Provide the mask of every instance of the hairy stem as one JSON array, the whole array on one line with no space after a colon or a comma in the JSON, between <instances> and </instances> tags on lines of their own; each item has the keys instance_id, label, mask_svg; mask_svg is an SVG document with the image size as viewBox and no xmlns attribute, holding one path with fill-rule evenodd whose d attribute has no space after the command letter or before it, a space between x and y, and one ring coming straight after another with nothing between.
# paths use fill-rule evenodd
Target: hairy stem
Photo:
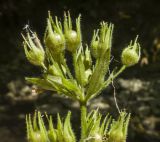
<instances>
[{"instance_id":1,"label":"hairy stem","mask_svg":"<svg viewBox=\"0 0 160 142\"><path fill-rule=\"evenodd\" d=\"M80 142L85 142L86 126L87 126L86 123L87 109L86 103L82 103L80 104L81 116L81 138Z\"/></svg>"}]
</instances>

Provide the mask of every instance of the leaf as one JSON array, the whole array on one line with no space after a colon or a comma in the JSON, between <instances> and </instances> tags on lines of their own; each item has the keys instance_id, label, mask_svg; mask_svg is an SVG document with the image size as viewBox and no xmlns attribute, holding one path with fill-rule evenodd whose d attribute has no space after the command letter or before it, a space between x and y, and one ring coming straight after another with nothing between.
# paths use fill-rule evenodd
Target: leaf
<instances>
[{"instance_id":1,"label":"leaf","mask_svg":"<svg viewBox=\"0 0 160 142\"><path fill-rule=\"evenodd\" d=\"M51 142L57 142L57 138L56 131L54 128L52 119L51 115L48 119L48 116L47 116L49 124L49 127L48 136Z\"/></svg>"},{"instance_id":2,"label":"leaf","mask_svg":"<svg viewBox=\"0 0 160 142\"><path fill-rule=\"evenodd\" d=\"M44 79L38 78L30 78L26 77L25 79L27 79L25 80L33 84L34 84L43 89L48 90L55 91L55 90L51 84Z\"/></svg>"},{"instance_id":3,"label":"leaf","mask_svg":"<svg viewBox=\"0 0 160 142\"><path fill-rule=\"evenodd\" d=\"M65 120L64 125L64 135L66 142L69 142L67 141L72 142L76 142L75 136L71 126L70 120L71 112L69 111Z\"/></svg>"},{"instance_id":4,"label":"leaf","mask_svg":"<svg viewBox=\"0 0 160 142\"><path fill-rule=\"evenodd\" d=\"M42 117L40 112L38 112L38 121L40 132L41 137L42 141L47 142L48 140L48 136L47 131L44 124Z\"/></svg>"}]
</instances>

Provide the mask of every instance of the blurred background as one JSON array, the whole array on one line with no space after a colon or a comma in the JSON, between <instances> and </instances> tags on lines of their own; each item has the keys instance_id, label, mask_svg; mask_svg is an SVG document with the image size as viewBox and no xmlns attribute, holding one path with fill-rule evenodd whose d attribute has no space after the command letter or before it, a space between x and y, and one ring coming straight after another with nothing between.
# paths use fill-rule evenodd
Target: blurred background
<instances>
[{"instance_id":1,"label":"blurred background","mask_svg":"<svg viewBox=\"0 0 160 142\"><path fill-rule=\"evenodd\" d=\"M82 14L82 24L83 42L88 43L90 42L94 29L98 28L101 20L114 23L115 27L113 37L113 43L112 54L113 56L112 65L121 66L120 59L122 49L132 40L135 39L136 35L139 35L139 41L142 47L142 58L138 65L127 69L114 83L116 91L119 107L133 113L132 116L129 131L128 141L133 142L159 142L160 140L160 51L160 0L0 0L0 142L26 142L25 114L32 113L37 109L48 112L50 114L54 115L58 112L63 115L65 115L68 109L73 111L72 121L79 123L78 104L67 99L61 99L58 95L53 95L47 92L37 95L32 93L34 86L26 83L24 77L27 76L36 76L41 74L39 68L34 67L28 63L25 57L22 45L22 40L21 33L25 25L29 24L32 30L37 32L38 35L42 40L46 24L47 13L49 9L53 15L58 15L62 20L64 11L70 11L73 19L80 13ZM113 97L113 86L109 86L103 93L103 95L93 100L90 104L89 109L94 109L98 106L105 115L108 111L116 117L118 114ZM79 130L79 126L73 126L76 130L77 134Z\"/></svg>"}]
</instances>

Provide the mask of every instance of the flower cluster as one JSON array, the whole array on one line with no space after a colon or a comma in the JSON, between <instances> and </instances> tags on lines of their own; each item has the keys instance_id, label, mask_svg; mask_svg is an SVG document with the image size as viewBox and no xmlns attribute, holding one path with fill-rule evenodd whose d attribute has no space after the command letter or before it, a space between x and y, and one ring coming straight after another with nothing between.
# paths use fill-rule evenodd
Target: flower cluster
<instances>
[{"instance_id":1,"label":"flower cluster","mask_svg":"<svg viewBox=\"0 0 160 142\"><path fill-rule=\"evenodd\" d=\"M111 73L109 70L111 55L112 37L114 25L102 21L98 30L94 30L94 33L90 45L83 45L82 41L81 24L80 25L81 17L80 15L76 20L74 26L69 12L64 14L64 22L59 21L57 17L53 19L49 11L46 29L44 36L44 42L41 43L36 33L27 28L26 34L22 34L24 41L24 48L27 59L32 64L41 67L42 71L42 75L39 77L26 77L27 81L36 85L43 90L55 91L60 95L62 94L74 100L79 102L81 111L81 135L80 142L125 142L126 140L127 131L130 114L121 111L118 121L113 121L108 115L103 121L101 115L98 111L94 111L88 114L87 111L87 102L101 93L101 91L109 85L124 69L137 63L140 58L140 46L136 39L132 45L132 41L122 52L121 58L122 64L119 69L115 68ZM46 128L39 112L34 115L33 124L30 115L26 117L27 125L28 140L32 142L75 142L76 140L70 122L70 112L63 123L59 115L58 116L57 128L53 128L52 118L47 116L49 124L49 129ZM70 70L68 63L66 59L66 54L68 54L72 57L73 71Z\"/></svg>"}]
</instances>

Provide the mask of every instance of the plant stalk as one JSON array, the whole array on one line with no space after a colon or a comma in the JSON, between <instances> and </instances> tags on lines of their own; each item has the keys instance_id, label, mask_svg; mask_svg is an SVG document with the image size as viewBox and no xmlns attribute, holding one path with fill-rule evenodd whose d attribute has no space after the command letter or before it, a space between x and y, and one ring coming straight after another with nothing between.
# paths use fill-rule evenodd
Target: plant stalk
<instances>
[{"instance_id":1,"label":"plant stalk","mask_svg":"<svg viewBox=\"0 0 160 142\"><path fill-rule=\"evenodd\" d=\"M81 103L80 103L81 117L81 138L80 142L85 142L85 141L86 135L85 137L86 133L86 125L87 127L86 121L87 111L87 107L86 102L84 103L85 102Z\"/></svg>"}]
</instances>

